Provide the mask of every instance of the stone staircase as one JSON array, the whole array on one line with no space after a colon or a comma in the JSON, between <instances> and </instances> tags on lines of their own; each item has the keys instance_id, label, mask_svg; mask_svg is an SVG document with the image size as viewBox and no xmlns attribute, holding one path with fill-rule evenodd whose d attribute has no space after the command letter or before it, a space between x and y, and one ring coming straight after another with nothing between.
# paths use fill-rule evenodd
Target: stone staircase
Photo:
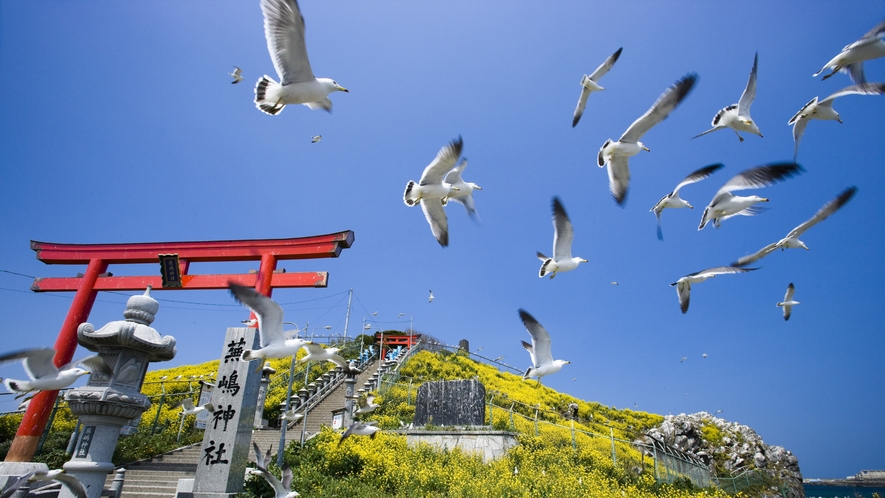
<instances>
[{"instance_id":1,"label":"stone staircase","mask_svg":"<svg viewBox=\"0 0 885 498\"><path fill-rule=\"evenodd\" d=\"M175 495L179 479L194 478L201 455L201 442L124 466L126 470L125 481L120 498L169 498ZM305 438L315 435L323 425L331 425L331 411L345 408L345 384L342 383L326 394L324 398L308 411ZM263 451L273 446L274 454L279 449L280 429L255 429L251 440ZM355 389L361 389L376 370L376 364L372 364L357 377ZM300 420L286 431L286 445L295 440L300 440L302 428ZM104 487L109 487L115 475L109 474ZM250 448L250 461L252 461L252 452Z\"/></svg>"},{"instance_id":2,"label":"stone staircase","mask_svg":"<svg viewBox=\"0 0 885 498\"><path fill-rule=\"evenodd\" d=\"M345 385L341 384L338 388L327 396L309 411L306 417L305 437L306 438L320 432L322 426L326 426L330 425L331 417L332 412L345 408ZM354 390L362 389L364 385L377 370L374 368L367 368L357 376ZM302 423L304 419L293 424L287 431L287 445L290 440L290 434L300 439L300 435L302 430ZM279 438L279 431L276 431L277 443ZM259 443L259 447L266 448Z\"/></svg>"}]
</instances>

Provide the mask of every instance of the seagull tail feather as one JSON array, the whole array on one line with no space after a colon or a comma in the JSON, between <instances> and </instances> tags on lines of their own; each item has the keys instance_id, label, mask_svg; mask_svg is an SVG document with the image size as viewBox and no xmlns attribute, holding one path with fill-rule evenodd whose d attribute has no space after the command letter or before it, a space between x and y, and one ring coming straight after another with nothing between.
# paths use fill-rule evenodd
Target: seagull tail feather
<instances>
[{"instance_id":1,"label":"seagull tail feather","mask_svg":"<svg viewBox=\"0 0 885 498\"><path fill-rule=\"evenodd\" d=\"M275 95L282 86L267 75L265 75L257 81L255 89L255 104L261 111L271 115L275 115L281 112L285 105L277 102L271 103L267 100L268 94Z\"/></svg>"},{"instance_id":2,"label":"seagull tail feather","mask_svg":"<svg viewBox=\"0 0 885 498\"><path fill-rule=\"evenodd\" d=\"M23 390L17 381L10 379L4 379L3 382L6 387L11 391L18 392L26 392L26 390Z\"/></svg>"},{"instance_id":3,"label":"seagull tail feather","mask_svg":"<svg viewBox=\"0 0 885 498\"><path fill-rule=\"evenodd\" d=\"M539 271L539 277L541 278L545 276L548 272L547 268L550 263L553 260L549 258L544 261Z\"/></svg>"},{"instance_id":4,"label":"seagull tail feather","mask_svg":"<svg viewBox=\"0 0 885 498\"><path fill-rule=\"evenodd\" d=\"M250 361L260 358L252 353L254 353L254 351L252 350L246 350L242 353L241 357L241 361Z\"/></svg>"},{"instance_id":5,"label":"seagull tail feather","mask_svg":"<svg viewBox=\"0 0 885 498\"><path fill-rule=\"evenodd\" d=\"M526 371L523 377L523 380L527 380L529 377L533 369L533 367L529 367Z\"/></svg>"},{"instance_id":6,"label":"seagull tail feather","mask_svg":"<svg viewBox=\"0 0 885 498\"><path fill-rule=\"evenodd\" d=\"M409 197L416 184L412 179L407 184L404 193L404 202L407 206L412 207L416 205L417 201L413 198Z\"/></svg>"}]
</instances>

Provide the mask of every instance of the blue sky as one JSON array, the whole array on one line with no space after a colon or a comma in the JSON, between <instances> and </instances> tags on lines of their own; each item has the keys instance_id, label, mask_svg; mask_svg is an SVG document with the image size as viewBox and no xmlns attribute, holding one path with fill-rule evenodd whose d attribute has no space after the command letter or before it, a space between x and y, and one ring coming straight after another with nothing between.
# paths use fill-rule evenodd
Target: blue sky
<instances>
[{"instance_id":1,"label":"blue sky","mask_svg":"<svg viewBox=\"0 0 885 498\"><path fill-rule=\"evenodd\" d=\"M267 53L258 2L1 2L0 13L0 317L6 325L2 350L52 346L73 296L30 293L31 276L73 276L85 267L45 266L29 248L29 240L82 243L280 238L353 230L357 241L337 259L281 263L289 271L330 271L328 289L276 290L290 321L343 333L348 288L355 291L349 334L358 333L364 318L380 328L414 327L452 344L466 337L473 347L523 369L530 363L519 341L529 338L516 313L524 307L551 332L554 356L573 362L544 383L579 398L663 414L723 410L722 417L753 427L766 441L793 450L806 477L846 476L862 469L885 468L881 415L885 409L883 276L880 246L885 229L875 195L883 187L885 97L848 96L835 101L844 123L816 121L809 125L797 158L806 173L755 193L771 198L765 213L697 231L702 209L725 180L749 167L793 158L790 117L814 96L824 97L851 83L843 74L823 82L812 73L885 17L883 1L839 2L322 2L303 0L308 52L316 76L333 78L351 92L334 94L332 114L291 105L275 118L261 113L252 104L254 82L265 72L277 79ZM179 355L161 367L215 359L225 330L248 315L225 291L155 292L162 305L153 327L178 339ZM443 249L434 240L419 208L406 208L401 195L445 143L461 135L469 165L463 177L485 188L474 195L481 222L472 222L459 204L449 205L450 247ZM607 138L617 139L673 82L691 71L700 75L694 90L671 116L642 138L651 151L630 159L632 181L625 208L611 200L606 172L595 165L597 151ZM751 274L722 276L694 286L689 314L681 315L672 282L691 272L722 265L779 239L851 184L860 189L850 204L802 237L812 250L772 254ZM535 251L551 251L551 197L559 195L575 227L574 253L591 261L553 280L539 279ZM691 141L721 108L740 99L755 53L759 52L758 91L751 113L765 137L748 136L743 144L727 129ZM681 195L697 208L663 212L664 242L656 240L652 206L689 172L719 161L726 167L706 181L683 188ZM580 124L570 127L581 79L620 46L624 53L600 83L608 90L591 95ZM126 295L101 293L89 320L96 325L121 318ZM791 281L801 302L787 323L775 306ZM256 263L191 265L192 273L245 272ZM866 63L867 79L885 82L885 58ZM244 83L232 86L227 74L235 64L243 69ZM110 268L117 275L154 272L144 266ZM20 365L0 367L0 376L21 376ZM10 410L9 397L0 395L0 411Z\"/></svg>"}]
</instances>

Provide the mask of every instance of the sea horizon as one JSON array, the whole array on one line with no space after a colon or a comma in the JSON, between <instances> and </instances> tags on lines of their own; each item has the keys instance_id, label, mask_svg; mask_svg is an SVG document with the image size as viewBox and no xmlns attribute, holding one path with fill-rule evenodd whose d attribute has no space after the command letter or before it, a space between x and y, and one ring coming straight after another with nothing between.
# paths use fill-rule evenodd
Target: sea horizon
<instances>
[{"instance_id":1,"label":"sea horizon","mask_svg":"<svg viewBox=\"0 0 885 498\"><path fill-rule=\"evenodd\" d=\"M803 487L807 498L873 498L873 494L877 493L883 498L885 498L885 487L881 486L870 487L850 486L831 486L813 483L804 483Z\"/></svg>"}]
</instances>

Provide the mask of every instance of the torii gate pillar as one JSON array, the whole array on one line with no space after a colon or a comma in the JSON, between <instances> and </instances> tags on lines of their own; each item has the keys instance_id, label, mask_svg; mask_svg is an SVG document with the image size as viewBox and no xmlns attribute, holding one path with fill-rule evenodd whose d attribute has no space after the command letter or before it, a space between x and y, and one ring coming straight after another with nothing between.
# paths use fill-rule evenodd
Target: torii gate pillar
<instances>
[{"instance_id":1,"label":"torii gate pillar","mask_svg":"<svg viewBox=\"0 0 885 498\"><path fill-rule=\"evenodd\" d=\"M328 272L274 273L278 260L329 258L338 257L343 249L351 247L355 234L350 230L331 234L299 238L246 240L113 244L60 244L31 241L31 249L37 252L37 259L47 264L86 264L87 268L82 276L66 278L37 278L30 289L37 292L77 291L55 344L55 366L61 366L71 361L77 346L77 327L87 321L98 291L144 290L150 284L155 291L164 290L162 276L126 276L116 277L106 273L110 264L160 263L159 254L178 254L181 277L180 287L168 287L164 289L186 290L226 289L229 281L255 288L260 293L270 296L273 288L325 288L328 282ZM5 462L28 462L33 458L40 437L44 430L59 391L42 391L35 396L29 405L6 457ZM189 275L190 262L228 262L261 260L258 273L238 274Z\"/></svg>"}]
</instances>

